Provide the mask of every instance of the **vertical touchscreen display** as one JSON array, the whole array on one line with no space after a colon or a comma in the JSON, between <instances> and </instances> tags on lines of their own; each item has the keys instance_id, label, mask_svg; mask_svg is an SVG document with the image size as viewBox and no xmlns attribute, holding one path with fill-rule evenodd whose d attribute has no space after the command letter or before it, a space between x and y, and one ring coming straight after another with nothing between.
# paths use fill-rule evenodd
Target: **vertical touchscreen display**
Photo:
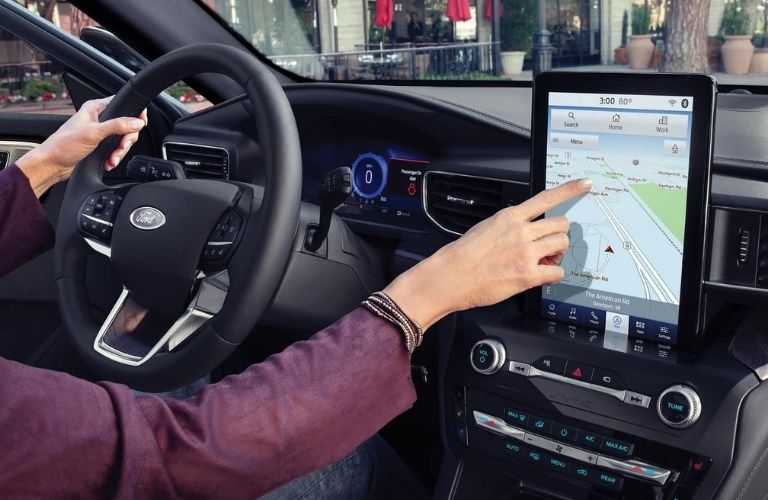
<instances>
[{"instance_id":1,"label":"vertical touchscreen display","mask_svg":"<svg viewBox=\"0 0 768 500\"><path fill-rule=\"evenodd\" d=\"M550 92L548 100L546 163L546 189L552 188L575 178L589 178L594 182L591 194L548 212L545 217L564 215L571 221L569 248L562 261L565 277L563 282L542 288L541 313L546 318L669 343L677 342L690 159L693 97Z\"/></svg>"}]
</instances>

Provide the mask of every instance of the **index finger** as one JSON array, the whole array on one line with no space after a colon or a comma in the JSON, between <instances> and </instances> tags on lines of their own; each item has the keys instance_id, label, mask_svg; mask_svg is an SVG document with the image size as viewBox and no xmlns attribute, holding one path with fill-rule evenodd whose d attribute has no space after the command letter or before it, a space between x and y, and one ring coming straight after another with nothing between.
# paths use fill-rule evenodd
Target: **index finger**
<instances>
[{"instance_id":1,"label":"index finger","mask_svg":"<svg viewBox=\"0 0 768 500\"><path fill-rule=\"evenodd\" d=\"M516 211L527 220L531 220L562 203L584 194L590 191L592 184L591 179L577 179L566 183L554 188L541 192L517 206Z\"/></svg>"}]
</instances>

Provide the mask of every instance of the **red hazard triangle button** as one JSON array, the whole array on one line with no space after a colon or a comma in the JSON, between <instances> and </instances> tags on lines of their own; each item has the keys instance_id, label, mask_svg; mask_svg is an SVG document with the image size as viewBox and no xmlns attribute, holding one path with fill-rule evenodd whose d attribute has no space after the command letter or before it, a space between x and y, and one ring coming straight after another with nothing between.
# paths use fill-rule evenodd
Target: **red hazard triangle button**
<instances>
[{"instance_id":1,"label":"red hazard triangle button","mask_svg":"<svg viewBox=\"0 0 768 500\"><path fill-rule=\"evenodd\" d=\"M565 372L567 377L583 381L590 381L592 377L594 371L594 367L576 362L572 361L568 361Z\"/></svg>"},{"instance_id":2,"label":"red hazard triangle button","mask_svg":"<svg viewBox=\"0 0 768 500\"><path fill-rule=\"evenodd\" d=\"M606 253L615 253L611 246L609 244L604 251Z\"/></svg>"}]
</instances>

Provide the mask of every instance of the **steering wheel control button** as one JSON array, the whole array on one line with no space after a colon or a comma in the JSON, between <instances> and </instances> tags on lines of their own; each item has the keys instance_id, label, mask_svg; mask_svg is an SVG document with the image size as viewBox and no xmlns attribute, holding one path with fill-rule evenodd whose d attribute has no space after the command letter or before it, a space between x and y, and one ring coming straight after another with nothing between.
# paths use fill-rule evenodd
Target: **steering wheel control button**
<instances>
[{"instance_id":1,"label":"steering wheel control button","mask_svg":"<svg viewBox=\"0 0 768 500\"><path fill-rule=\"evenodd\" d=\"M566 361L565 359L549 356L545 356L534 362L532 366L541 371L558 375L563 375L565 371Z\"/></svg>"},{"instance_id":2,"label":"steering wheel control button","mask_svg":"<svg viewBox=\"0 0 768 500\"><path fill-rule=\"evenodd\" d=\"M647 408L651 405L651 397L643 394L631 391L626 391L624 401L627 404Z\"/></svg>"},{"instance_id":3,"label":"steering wheel control button","mask_svg":"<svg viewBox=\"0 0 768 500\"><path fill-rule=\"evenodd\" d=\"M629 442L608 437L605 437L600 449L605 452L614 456L625 458L631 457L634 451L635 444Z\"/></svg>"},{"instance_id":4,"label":"steering wheel control button","mask_svg":"<svg viewBox=\"0 0 768 500\"><path fill-rule=\"evenodd\" d=\"M626 385L617 373L597 367L594 370L591 381L592 385L593 384L611 389L620 390L626 389Z\"/></svg>"},{"instance_id":5,"label":"steering wheel control button","mask_svg":"<svg viewBox=\"0 0 768 500\"><path fill-rule=\"evenodd\" d=\"M223 259L229 256L230 251L243 225L243 218L233 211L228 211L219 220L209 238L203 253L203 261L215 261Z\"/></svg>"},{"instance_id":6,"label":"steering wheel control button","mask_svg":"<svg viewBox=\"0 0 768 500\"><path fill-rule=\"evenodd\" d=\"M473 347L470 354L471 365L476 372L486 375L490 375L499 371L504 365L506 356L505 349L502 343L497 340L491 339L486 339L477 342Z\"/></svg>"},{"instance_id":7,"label":"steering wheel control button","mask_svg":"<svg viewBox=\"0 0 768 500\"><path fill-rule=\"evenodd\" d=\"M667 425L674 428L682 429L687 428L695 424L698 420L700 416L702 407L701 401L696 391L688 386L684 385L675 385L668 388L661 393L657 401L657 412L660 419Z\"/></svg>"},{"instance_id":8,"label":"steering wheel control button","mask_svg":"<svg viewBox=\"0 0 768 500\"><path fill-rule=\"evenodd\" d=\"M121 198L115 193L108 192L90 195L81 206L79 214L78 226L83 234L87 237L95 237L104 240L109 240L111 236L114 223Z\"/></svg>"},{"instance_id":9,"label":"steering wheel control button","mask_svg":"<svg viewBox=\"0 0 768 500\"><path fill-rule=\"evenodd\" d=\"M592 379L594 367L570 360L566 362L565 372L565 376L580 381L589 383Z\"/></svg>"}]
</instances>

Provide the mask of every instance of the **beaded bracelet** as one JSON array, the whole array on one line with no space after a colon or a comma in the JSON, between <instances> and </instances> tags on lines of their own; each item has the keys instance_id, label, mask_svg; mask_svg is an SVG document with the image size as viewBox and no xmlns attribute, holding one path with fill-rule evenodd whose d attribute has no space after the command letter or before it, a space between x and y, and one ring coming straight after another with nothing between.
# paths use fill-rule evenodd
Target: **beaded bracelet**
<instances>
[{"instance_id":1,"label":"beaded bracelet","mask_svg":"<svg viewBox=\"0 0 768 500\"><path fill-rule=\"evenodd\" d=\"M420 325L405 314L402 310L389 296L382 292L376 292L363 301L361 305L374 314L390 322L399 328L403 332L407 349L410 355L423 342L423 331Z\"/></svg>"}]
</instances>

